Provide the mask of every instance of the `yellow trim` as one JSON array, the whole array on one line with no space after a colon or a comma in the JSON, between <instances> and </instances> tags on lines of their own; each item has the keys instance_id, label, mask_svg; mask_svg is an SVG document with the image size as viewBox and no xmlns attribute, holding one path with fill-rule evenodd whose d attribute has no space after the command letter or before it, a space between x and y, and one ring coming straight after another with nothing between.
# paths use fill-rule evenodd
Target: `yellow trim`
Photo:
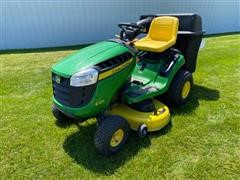
<instances>
[{"instance_id":1,"label":"yellow trim","mask_svg":"<svg viewBox=\"0 0 240 180\"><path fill-rule=\"evenodd\" d=\"M143 112L137 111L133 109L126 105L122 104L115 105L110 111L109 114L114 115L118 115L126 119L128 122L132 130L137 130L140 125L145 124L150 132L153 131L159 130L168 124L168 123L170 119L170 115L168 107L163 104L157 100L153 100L154 104L157 110L157 113L154 114L154 112Z\"/></svg>"},{"instance_id":2,"label":"yellow trim","mask_svg":"<svg viewBox=\"0 0 240 180\"><path fill-rule=\"evenodd\" d=\"M124 131L122 129L118 129L112 136L110 143L111 146L114 147L118 146L122 141L124 136Z\"/></svg>"},{"instance_id":3,"label":"yellow trim","mask_svg":"<svg viewBox=\"0 0 240 180\"><path fill-rule=\"evenodd\" d=\"M187 98L187 97L189 94L191 87L191 83L188 81L187 80L184 84L182 91L182 93L181 94L183 99Z\"/></svg>"},{"instance_id":4,"label":"yellow trim","mask_svg":"<svg viewBox=\"0 0 240 180\"><path fill-rule=\"evenodd\" d=\"M131 63L133 59L132 58L122 64L114 68L100 74L99 75L99 76L98 80L101 80L106 78L120 71L126 67Z\"/></svg>"}]
</instances>

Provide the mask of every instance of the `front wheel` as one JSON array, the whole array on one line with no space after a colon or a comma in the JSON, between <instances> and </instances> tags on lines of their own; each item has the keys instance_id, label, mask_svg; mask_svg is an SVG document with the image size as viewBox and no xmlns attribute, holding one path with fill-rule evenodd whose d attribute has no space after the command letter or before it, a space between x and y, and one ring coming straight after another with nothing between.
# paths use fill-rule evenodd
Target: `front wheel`
<instances>
[{"instance_id":1,"label":"front wheel","mask_svg":"<svg viewBox=\"0 0 240 180\"><path fill-rule=\"evenodd\" d=\"M192 73L188 71L184 70L179 70L181 71L177 72L174 78L166 95L167 95L167 99L172 103L176 105L184 104L189 98L190 93L192 89L193 84L193 80Z\"/></svg>"},{"instance_id":2,"label":"front wheel","mask_svg":"<svg viewBox=\"0 0 240 180\"><path fill-rule=\"evenodd\" d=\"M97 151L103 155L107 156L108 155L113 154L121 150L126 142L129 135L130 129L128 122L126 120L119 116L107 116L100 124L96 132L94 141Z\"/></svg>"},{"instance_id":3,"label":"front wheel","mask_svg":"<svg viewBox=\"0 0 240 180\"><path fill-rule=\"evenodd\" d=\"M63 123L70 122L68 121L72 118L70 118L57 109L55 105L52 105L52 112L54 116L59 123Z\"/></svg>"}]
</instances>

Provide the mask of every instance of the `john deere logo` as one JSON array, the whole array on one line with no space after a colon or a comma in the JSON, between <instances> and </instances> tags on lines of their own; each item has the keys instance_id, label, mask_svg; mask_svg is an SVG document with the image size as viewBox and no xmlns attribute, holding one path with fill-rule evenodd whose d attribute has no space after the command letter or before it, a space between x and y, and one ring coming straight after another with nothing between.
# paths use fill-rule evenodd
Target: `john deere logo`
<instances>
[{"instance_id":1,"label":"john deere logo","mask_svg":"<svg viewBox=\"0 0 240 180\"><path fill-rule=\"evenodd\" d=\"M58 83L62 82L61 81L61 77L57 75L55 77L55 81Z\"/></svg>"}]
</instances>

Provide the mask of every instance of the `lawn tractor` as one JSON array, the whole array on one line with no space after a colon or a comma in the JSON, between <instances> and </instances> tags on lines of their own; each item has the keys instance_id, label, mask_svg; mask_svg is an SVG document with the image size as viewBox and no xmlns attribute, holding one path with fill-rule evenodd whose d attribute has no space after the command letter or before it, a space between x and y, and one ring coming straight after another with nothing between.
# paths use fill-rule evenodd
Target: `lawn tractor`
<instances>
[{"instance_id":1,"label":"lawn tractor","mask_svg":"<svg viewBox=\"0 0 240 180\"><path fill-rule=\"evenodd\" d=\"M120 35L116 35L116 39L110 39L84 48L66 57L52 67L53 99L53 114L59 122L78 120L82 122L90 118L96 118L98 123L94 141L96 149L103 155L109 155L118 152L124 145L129 135L131 129L137 132L140 137L144 137L150 132L159 130L167 125L170 120L170 115L169 108L160 101L161 97L176 105L183 104L188 100L193 84L193 79L192 74L195 70L197 56L203 34L202 30L201 17L195 14L158 14L154 15L144 15L140 16L140 20L135 23L121 23L117 25L121 28Z\"/></svg>"}]
</instances>

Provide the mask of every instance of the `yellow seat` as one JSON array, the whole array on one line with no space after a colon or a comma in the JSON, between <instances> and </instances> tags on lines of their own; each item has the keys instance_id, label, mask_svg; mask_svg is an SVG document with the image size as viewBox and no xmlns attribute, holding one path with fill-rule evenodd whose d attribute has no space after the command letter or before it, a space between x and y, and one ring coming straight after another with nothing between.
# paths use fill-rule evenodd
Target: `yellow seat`
<instances>
[{"instance_id":1,"label":"yellow seat","mask_svg":"<svg viewBox=\"0 0 240 180\"><path fill-rule=\"evenodd\" d=\"M176 43L178 29L179 23L178 18L174 17L166 16L161 16L163 17L158 17L153 19L151 23L149 31L146 37L143 38L139 40L134 43L135 47L139 50L154 52L158 52L159 53L165 51Z\"/></svg>"}]
</instances>

